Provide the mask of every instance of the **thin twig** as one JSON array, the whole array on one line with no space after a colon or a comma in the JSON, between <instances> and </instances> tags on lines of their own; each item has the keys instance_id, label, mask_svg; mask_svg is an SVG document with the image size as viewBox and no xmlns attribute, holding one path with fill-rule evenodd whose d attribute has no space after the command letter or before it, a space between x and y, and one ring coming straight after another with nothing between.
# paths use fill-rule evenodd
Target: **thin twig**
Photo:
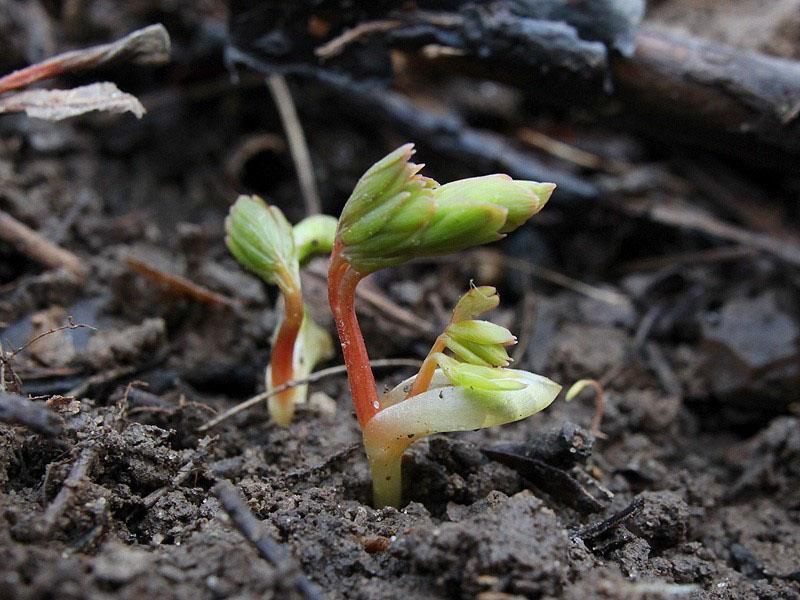
<instances>
[{"instance_id":1,"label":"thin twig","mask_svg":"<svg viewBox=\"0 0 800 600\"><path fill-rule=\"evenodd\" d=\"M52 530L55 525L66 509L73 494L73 492L79 488L83 480L87 475L95 458L95 451L94 446L85 446L81 452L72 467L59 492L53 501L48 507L43 516L41 534L46 537Z\"/></svg>"},{"instance_id":2,"label":"thin twig","mask_svg":"<svg viewBox=\"0 0 800 600\"><path fill-rule=\"evenodd\" d=\"M625 171L629 166L620 162L607 159L550 137L543 133L526 127L519 129L516 133L517 137L526 143L541 149L551 155L585 168L597 171L604 171L617 174Z\"/></svg>"},{"instance_id":3,"label":"thin twig","mask_svg":"<svg viewBox=\"0 0 800 600\"><path fill-rule=\"evenodd\" d=\"M768 253L788 263L796 266L800 265L800 245L790 240L783 240L767 234L758 233L730 224L710 215L705 214L694 208L662 204L653 205L647 202L622 204L618 205L624 212L643 217L664 225L692 230L720 239L731 241Z\"/></svg>"},{"instance_id":4,"label":"thin twig","mask_svg":"<svg viewBox=\"0 0 800 600\"><path fill-rule=\"evenodd\" d=\"M139 366L118 366L103 372L99 373L88 378L82 383L70 390L64 395L65 397L78 398L86 394L94 386L105 384L120 378L137 372L140 368Z\"/></svg>"},{"instance_id":5,"label":"thin twig","mask_svg":"<svg viewBox=\"0 0 800 600\"><path fill-rule=\"evenodd\" d=\"M382 33L401 26L404 22L397 20L377 20L373 21L367 21L360 23L354 27L345 31L328 42L318 47L314 50L314 54L319 58L324 60L329 59L341 53L348 45L362 37L374 33Z\"/></svg>"},{"instance_id":6,"label":"thin twig","mask_svg":"<svg viewBox=\"0 0 800 600\"><path fill-rule=\"evenodd\" d=\"M611 305L628 307L632 305L630 298L620 292L596 287L558 272L541 266L529 261L500 253L494 250L483 249L460 254L456 256L450 255L420 259L414 262L453 263L462 263L466 260L471 260L476 262L485 261L488 256L498 255L500 264L507 267L536 277L594 299Z\"/></svg>"},{"instance_id":7,"label":"thin twig","mask_svg":"<svg viewBox=\"0 0 800 600\"><path fill-rule=\"evenodd\" d=\"M617 291L599 288L573 278L558 272L519 258L503 255L503 263L513 269L518 270L599 301L615 306L631 306L631 300L623 294Z\"/></svg>"},{"instance_id":8,"label":"thin twig","mask_svg":"<svg viewBox=\"0 0 800 600\"><path fill-rule=\"evenodd\" d=\"M43 338L59 331L83 328L87 328L96 331L95 327L85 324L77 323L79 324L74 323L71 316L67 317L68 323L67 325L49 329L49 330L38 335L29 340L22 346L7 355L5 359L11 359L37 341Z\"/></svg>"},{"instance_id":9,"label":"thin twig","mask_svg":"<svg viewBox=\"0 0 800 600\"><path fill-rule=\"evenodd\" d=\"M356 296L388 317L422 334L431 334L437 330L433 324L414 313L401 307L381 292L369 287L369 279L365 283L356 288ZM323 282L327 280L327 271L319 269L313 262L304 272Z\"/></svg>"},{"instance_id":10,"label":"thin twig","mask_svg":"<svg viewBox=\"0 0 800 600\"><path fill-rule=\"evenodd\" d=\"M607 536L610 531L642 509L645 501L638 495L628 506L600 522L588 526L581 529L576 532L575 536L590 544L595 540Z\"/></svg>"},{"instance_id":11,"label":"thin twig","mask_svg":"<svg viewBox=\"0 0 800 600\"><path fill-rule=\"evenodd\" d=\"M283 391L297 386L315 382L330 376L346 373L346 368L343 364L317 371L304 378L293 380L267 391L260 393L222 413L198 428L198 432L204 432L233 416L254 406ZM370 362L370 366L374 369L383 368L408 367L419 368L422 364L420 360L410 359L378 359Z\"/></svg>"},{"instance_id":12,"label":"thin twig","mask_svg":"<svg viewBox=\"0 0 800 600\"><path fill-rule=\"evenodd\" d=\"M275 567L280 582L286 581L300 592L309 600L322 600L322 595L315 585L310 582L302 572L297 562L293 559L284 546L272 540L262 524L249 509L238 490L233 484L226 480L221 480L212 488L212 492L217 498L235 526L240 532L257 550L265 560Z\"/></svg>"},{"instance_id":13,"label":"thin twig","mask_svg":"<svg viewBox=\"0 0 800 600\"><path fill-rule=\"evenodd\" d=\"M6 241L23 254L40 263L52 268L65 268L79 280L83 280L88 275L88 269L85 263L73 253L66 250L53 243L37 232L0 209L0 238Z\"/></svg>"},{"instance_id":14,"label":"thin twig","mask_svg":"<svg viewBox=\"0 0 800 600\"><path fill-rule=\"evenodd\" d=\"M235 308L241 305L239 301L212 291L184 277L162 271L138 259L130 257L125 259L128 266L137 273L162 287L172 294L194 300L210 306L222 306L230 308Z\"/></svg>"},{"instance_id":15,"label":"thin twig","mask_svg":"<svg viewBox=\"0 0 800 600\"><path fill-rule=\"evenodd\" d=\"M290 91L285 79L282 75L276 74L268 77L266 81L277 108L286 134L291 155L293 159L305 205L307 215L317 214L321 212L321 203L315 180L313 166L306 140Z\"/></svg>"},{"instance_id":16,"label":"thin twig","mask_svg":"<svg viewBox=\"0 0 800 600\"><path fill-rule=\"evenodd\" d=\"M616 269L621 275L645 270L651 270L688 264L713 263L717 262L736 261L758 255L758 251L752 247L736 245L712 248L704 250L670 254L640 259L623 263Z\"/></svg>"},{"instance_id":17,"label":"thin twig","mask_svg":"<svg viewBox=\"0 0 800 600\"><path fill-rule=\"evenodd\" d=\"M168 486L160 488L152 492L145 497L142 502L147 508L151 508L161 497L171 489L175 489L184 483L195 469L197 462L202 460L207 456L210 444L218 438L215 437L205 437L198 442L197 447L187 462L179 470Z\"/></svg>"}]
</instances>

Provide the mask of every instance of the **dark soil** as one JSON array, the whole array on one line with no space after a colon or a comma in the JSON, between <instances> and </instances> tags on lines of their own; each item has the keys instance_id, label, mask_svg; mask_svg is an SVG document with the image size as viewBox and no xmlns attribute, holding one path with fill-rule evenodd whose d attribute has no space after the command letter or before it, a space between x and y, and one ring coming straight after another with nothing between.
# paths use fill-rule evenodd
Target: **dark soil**
<instances>
[{"instance_id":1,"label":"dark soil","mask_svg":"<svg viewBox=\"0 0 800 600\"><path fill-rule=\"evenodd\" d=\"M519 365L567 385L582 377L603 379L608 397L601 440L587 433L593 412L591 393L502 428L433 437L413 445L404 459L407 504L401 509L371 509L368 470L344 378L316 383L289 430L269 424L264 405L238 415L203 435L196 430L212 416L261 390L275 316L275 292L239 269L222 244L223 217L238 192L263 193L298 221L304 211L277 115L261 80L231 83L222 65L219 38L226 8L215 2L137 2L117 13L101 2L41 2L41 12L0 8L2 73L50 54L57 48L107 41L147 22L164 21L176 42L175 64L154 69L127 67L102 73L141 98L148 110L146 118L93 116L58 124L0 115L0 207L84 259L92 274L81 284L62 271L46 270L0 240L0 339L6 352L67 321L94 326L53 332L14 356L12 367L22 382L21 392L60 415L64 427L49 436L19 424L0 423L0 599L293 598L285 573L266 562L232 525L210 490L219 478L233 481L274 540L282 542L326 598L398 599L403 598L800 598L799 271L770 256L748 254L734 260L635 266L639 259L706 250L713 244L695 233L663 227L601 205L559 205L555 198L536 224L484 253L381 272L371 282L387 301L437 326L471 281L498 286L503 302L496 318L521 337ZM336 215L363 169L404 139L389 127L374 132L301 85L294 88L327 211ZM660 198L665 191L750 225L757 222L698 194L690 165L713 160L602 130L583 137L634 165L609 195ZM422 357L436 335L379 306L367 305L361 317L372 357ZM757 207L796 228L797 178L766 181L759 174L734 174ZM191 280L239 303L215 307L166 291L130 268L127 257ZM501 253L560 271L628 300L614 304L535 279L502 259ZM420 149L420 158L440 180L480 173ZM324 284L310 273L303 282L312 310L329 325ZM489 459L484 449L516 451L520 463ZM78 29L65 6L90 5ZM380 385L393 385L410 371L381 371ZM268 141L254 153L243 149L254 135Z\"/></svg>"}]
</instances>

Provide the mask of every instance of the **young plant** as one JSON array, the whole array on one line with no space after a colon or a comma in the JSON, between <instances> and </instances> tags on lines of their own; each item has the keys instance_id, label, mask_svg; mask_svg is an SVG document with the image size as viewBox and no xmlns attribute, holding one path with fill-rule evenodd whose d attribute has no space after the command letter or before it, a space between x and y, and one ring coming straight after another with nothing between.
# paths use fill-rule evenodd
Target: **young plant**
<instances>
[{"instance_id":1,"label":"young plant","mask_svg":"<svg viewBox=\"0 0 800 600\"><path fill-rule=\"evenodd\" d=\"M484 286L470 289L458 302L449 325L436 341L417 375L401 383L383 396L380 410L368 423L363 432L365 445L371 469L375 506L399 505L402 491L401 468L403 452L416 440L435 433L473 430L518 421L544 409L558 396L561 386L546 378L526 371L506 368L510 360L505 347L516 343L516 338L505 328L490 322L473 318L499 305L495 287Z\"/></svg>"},{"instance_id":2,"label":"young plant","mask_svg":"<svg viewBox=\"0 0 800 600\"><path fill-rule=\"evenodd\" d=\"M422 166L409 162L414 147L407 143L371 167L358 182L341 215L335 236L328 281L330 302L342 348L356 412L372 467L376 505L400 503L399 458L407 444L393 437L401 428L407 441L435 432L477 428L515 420L533 413L525 411L542 403L524 400L533 392L539 394L543 388L539 377L530 374L513 376L518 389L494 390L494 403L507 407L489 416L485 408L493 402L479 406L480 388L466 389L435 369L448 359L440 351L447 345L441 337L422 371L413 395L399 403L394 394L379 400L366 348L355 313L355 290L361 279L372 272L416 258L456 252L473 246L498 240L521 225L542 208L555 188L554 184L515 180L505 175L493 175L462 180L443 185L419 174ZM443 397L434 403L423 391L435 386ZM468 369L467 377L499 378L497 373L489 374ZM449 371L459 382L464 371L448 363ZM396 406L390 413L398 417L385 417L372 423L384 410ZM506 374L500 374L499 380L506 381Z\"/></svg>"},{"instance_id":3,"label":"young plant","mask_svg":"<svg viewBox=\"0 0 800 600\"><path fill-rule=\"evenodd\" d=\"M240 263L268 283L279 286L283 302L283 315L273 337L271 359L266 371L266 384L268 391L294 379L306 377L316 364L333 356L333 348L330 336L312 320L303 302L299 272L300 266L314 255L330 253L337 224L335 218L323 215L315 215L305 219L292 228L279 208L268 205L258 196L240 196L231 208L225 223L227 248ZM299 386L282 391L268 400L268 409L273 420L279 425L288 426L292 420L295 404L305 401L308 386Z\"/></svg>"}]
</instances>

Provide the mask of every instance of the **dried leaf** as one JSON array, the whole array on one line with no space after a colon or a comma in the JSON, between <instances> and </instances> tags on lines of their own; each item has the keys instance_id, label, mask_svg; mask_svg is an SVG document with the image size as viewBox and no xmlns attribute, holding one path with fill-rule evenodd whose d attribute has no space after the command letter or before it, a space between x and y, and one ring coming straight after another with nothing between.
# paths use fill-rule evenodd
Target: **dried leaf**
<instances>
[{"instance_id":1,"label":"dried leaf","mask_svg":"<svg viewBox=\"0 0 800 600\"><path fill-rule=\"evenodd\" d=\"M169 35L163 25L157 24L136 31L114 42L66 52L41 62L19 70L0 78L0 93L29 85L35 82L54 77L64 73L88 69L117 59L129 59L137 63L150 64L164 63L169 60L171 43Z\"/></svg>"},{"instance_id":2,"label":"dried leaf","mask_svg":"<svg viewBox=\"0 0 800 600\"><path fill-rule=\"evenodd\" d=\"M26 112L29 117L57 121L94 111L104 111L120 113L130 112L140 119L146 111L137 98L121 91L112 83L104 82L83 86L69 90L32 90L20 92L0 99L0 113L9 112Z\"/></svg>"}]
</instances>

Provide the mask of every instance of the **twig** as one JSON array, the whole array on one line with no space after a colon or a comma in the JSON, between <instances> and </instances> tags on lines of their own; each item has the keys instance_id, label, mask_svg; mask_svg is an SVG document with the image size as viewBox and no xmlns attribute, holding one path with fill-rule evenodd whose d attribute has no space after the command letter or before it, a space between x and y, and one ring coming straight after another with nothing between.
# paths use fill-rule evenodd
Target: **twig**
<instances>
[{"instance_id":1,"label":"twig","mask_svg":"<svg viewBox=\"0 0 800 600\"><path fill-rule=\"evenodd\" d=\"M373 33L382 33L403 25L401 20L383 20L367 21L360 23L354 27L345 31L328 42L318 47L314 50L314 54L319 58L324 60L329 59L343 52L346 47L353 42L366 35Z\"/></svg>"},{"instance_id":2,"label":"twig","mask_svg":"<svg viewBox=\"0 0 800 600\"><path fill-rule=\"evenodd\" d=\"M92 387L110 382L136 372L140 368L136 366L119 366L97 374L88 378L82 383L64 394L62 394L66 397L78 398L86 394Z\"/></svg>"},{"instance_id":3,"label":"twig","mask_svg":"<svg viewBox=\"0 0 800 600\"><path fill-rule=\"evenodd\" d=\"M537 147L551 155L588 169L616 174L624 172L628 166L623 163L607 159L550 137L541 132L526 127L519 129L516 133L517 137L527 144Z\"/></svg>"},{"instance_id":4,"label":"twig","mask_svg":"<svg viewBox=\"0 0 800 600\"><path fill-rule=\"evenodd\" d=\"M621 205L622 210L631 214L647 218L655 222L670 226L684 228L703 233L719 239L730 241L768 253L793 265L800 266L800 245L787 240L778 239L773 236L754 232L725 222L688 207L684 208L662 204L652 205L648 203L631 203Z\"/></svg>"},{"instance_id":5,"label":"twig","mask_svg":"<svg viewBox=\"0 0 800 600\"><path fill-rule=\"evenodd\" d=\"M306 140L290 91L285 79L282 75L276 74L267 77L266 82L274 100L286 134L291 155L294 162L304 201L307 215L317 214L321 212L321 203L315 180L313 166Z\"/></svg>"},{"instance_id":6,"label":"twig","mask_svg":"<svg viewBox=\"0 0 800 600\"><path fill-rule=\"evenodd\" d=\"M64 481L62 487L52 503L48 507L42 519L41 532L43 536L49 535L55 525L66 509L74 491L79 488L83 480L87 475L95 458L95 453L94 446L85 446L81 452L72 467L68 476Z\"/></svg>"},{"instance_id":7,"label":"twig","mask_svg":"<svg viewBox=\"0 0 800 600\"><path fill-rule=\"evenodd\" d=\"M6 392L6 371L10 374L11 380L10 384L17 393L20 393L22 388L22 380L16 372L13 364L13 360L15 356L43 337L50 335L56 332L68 329L87 328L94 330L96 328L83 324L76 324L72 321L72 317L68 317L68 325L51 329L34 337L22 346L11 352L6 352L0 342L0 391Z\"/></svg>"},{"instance_id":8,"label":"twig","mask_svg":"<svg viewBox=\"0 0 800 600\"><path fill-rule=\"evenodd\" d=\"M227 177L231 182L235 182L239 181L246 163L254 156L262 152L267 151L277 154L284 152L286 149L286 145L282 137L272 133L258 133L245 136L238 142L225 162L224 167L224 171Z\"/></svg>"},{"instance_id":9,"label":"twig","mask_svg":"<svg viewBox=\"0 0 800 600\"><path fill-rule=\"evenodd\" d=\"M136 62L147 63L163 63L169 59L170 47L170 38L163 25L157 24L137 30L115 42L99 45L84 49L66 52L41 62L19 70L0 78L0 93L20 88L45 79L49 79L65 73L89 69L119 58L132 57Z\"/></svg>"},{"instance_id":10,"label":"twig","mask_svg":"<svg viewBox=\"0 0 800 600\"><path fill-rule=\"evenodd\" d=\"M265 392L260 393L222 413L198 428L198 432L205 432L225 420L260 403L278 393L297 386L315 382L330 376L346 373L346 368L343 364L317 371L304 378L293 380ZM374 369L382 368L409 367L419 368L422 364L420 360L410 359L378 359L370 362L370 366Z\"/></svg>"},{"instance_id":11,"label":"twig","mask_svg":"<svg viewBox=\"0 0 800 600\"><path fill-rule=\"evenodd\" d=\"M598 523L583 528L577 531L574 536L590 544L595 540L605 537L615 528L624 521L639 511L643 506L644 502L641 497L636 497L627 507Z\"/></svg>"},{"instance_id":12,"label":"twig","mask_svg":"<svg viewBox=\"0 0 800 600\"><path fill-rule=\"evenodd\" d=\"M5 359L11 359L37 341L43 338L59 331L83 328L87 328L96 331L95 327L85 324L77 323L79 324L74 323L71 316L67 318L69 324L55 328L52 328L47 331L40 334L29 340L22 346L7 355Z\"/></svg>"},{"instance_id":13,"label":"twig","mask_svg":"<svg viewBox=\"0 0 800 600\"><path fill-rule=\"evenodd\" d=\"M175 295L191 299L210 306L236 308L240 306L239 301L217 293L197 284L186 278L159 270L138 259L127 257L125 262L133 271L155 283Z\"/></svg>"},{"instance_id":14,"label":"twig","mask_svg":"<svg viewBox=\"0 0 800 600\"><path fill-rule=\"evenodd\" d=\"M436 331L435 325L398 305L385 295L367 285L362 285L357 288L356 293L358 297L391 319L423 334L430 334ZM304 272L322 281L327 281L327 272L319 270L318 266L312 263Z\"/></svg>"},{"instance_id":15,"label":"twig","mask_svg":"<svg viewBox=\"0 0 800 600\"><path fill-rule=\"evenodd\" d=\"M35 432L50 436L56 436L62 431L62 421L58 415L42 404L33 402L21 395L0 392L0 421L12 424L20 424Z\"/></svg>"},{"instance_id":16,"label":"twig","mask_svg":"<svg viewBox=\"0 0 800 600\"><path fill-rule=\"evenodd\" d=\"M40 234L0 209L0 238L12 245L20 252L40 263L52 268L65 268L79 280L83 280L88 275L88 269L83 261L74 254L51 242Z\"/></svg>"},{"instance_id":17,"label":"twig","mask_svg":"<svg viewBox=\"0 0 800 600\"><path fill-rule=\"evenodd\" d=\"M171 480L169 485L158 489L147 495L142 501L145 507L150 508L168 491L182 485L194 470L197 462L203 459L207 455L210 444L218 438L205 437L199 441L196 449L189 460L179 470L175 477Z\"/></svg>"},{"instance_id":18,"label":"twig","mask_svg":"<svg viewBox=\"0 0 800 600\"><path fill-rule=\"evenodd\" d=\"M483 249L461 254L421 259L415 262L456 263L461 263L466 260L472 260L478 262L486 260L487 255L500 255L499 263L509 268L520 271L594 299L611 305L628 307L632 305L630 298L617 291L599 288L575 279L561 273L522 259L502 254L494 250Z\"/></svg>"},{"instance_id":19,"label":"twig","mask_svg":"<svg viewBox=\"0 0 800 600\"><path fill-rule=\"evenodd\" d=\"M558 272L519 258L504 255L501 262L513 269L518 270L565 288L610 305L627 307L631 306L631 300L625 295L619 292L596 287Z\"/></svg>"},{"instance_id":20,"label":"twig","mask_svg":"<svg viewBox=\"0 0 800 600\"><path fill-rule=\"evenodd\" d=\"M677 253L625 262L617 268L618 273L626 274L644 270L653 270L665 267L677 266L687 264L692 264L734 261L758 255L758 250L750 247L737 245L712 248L706 250Z\"/></svg>"},{"instance_id":21,"label":"twig","mask_svg":"<svg viewBox=\"0 0 800 600\"><path fill-rule=\"evenodd\" d=\"M279 582L288 581L290 585L302 593L307 600L322 600L322 595L315 585L310 582L302 572L299 566L282 545L277 543L270 538L262 523L253 515L235 486L227 480L221 480L212 488L212 492L218 499L233 523L240 532L257 550L262 557L274 567L279 577Z\"/></svg>"},{"instance_id":22,"label":"twig","mask_svg":"<svg viewBox=\"0 0 800 600\"><path fill-rule=\"evenodd\" d=\"M437 331L432 323L398 305L387 296L375 288L370 288L369 285L362 285L357 288L356 295L374 308L395 320L399 323L425 334L430 334Z\"/></svg>"}]
</instances>

